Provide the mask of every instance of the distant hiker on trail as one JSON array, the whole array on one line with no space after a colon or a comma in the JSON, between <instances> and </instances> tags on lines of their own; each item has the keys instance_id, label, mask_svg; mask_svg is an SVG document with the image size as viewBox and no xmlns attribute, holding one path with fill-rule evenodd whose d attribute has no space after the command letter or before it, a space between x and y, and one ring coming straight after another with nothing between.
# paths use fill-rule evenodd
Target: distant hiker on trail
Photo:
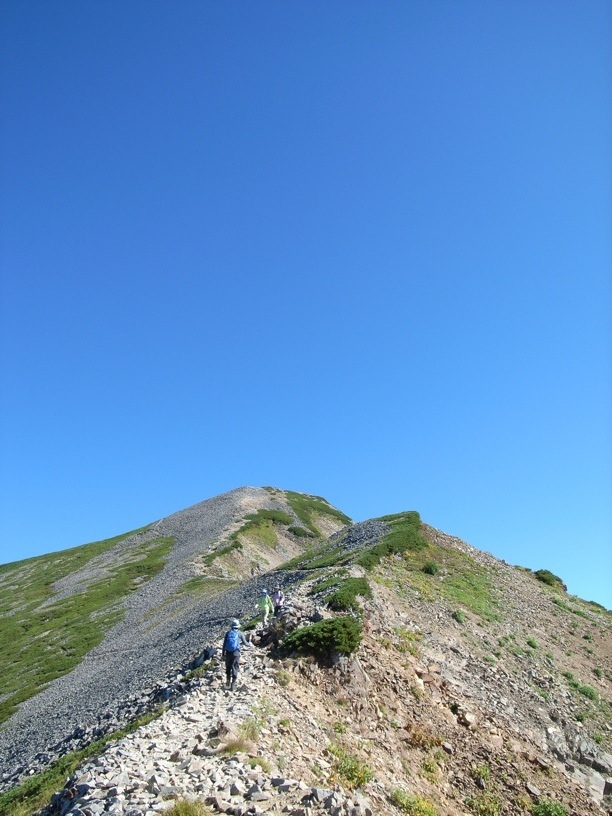
<instances>
[{"instance_id":1,"label":"distant hiker on trail","mask_svg":"<svg viewBox=\"0 0 612 816\"><path fill-rule=\"evenodd\" d=\"M235 691L239 669L241 644L250 648L253 647L247 640L244 634L240 629L240 621L234 618L231 622L231 627L225 634L222 651L222 656L225 660L226 676L226 685L231 691Z\"/></svg>"},{"instance_id":2,"label":"distant hiker on trail","mask_svg":"<svg viewBox=\"0 0 612 816\"><path fill-rule=\"evenodd\" d=\"M274 617L278 618L280 615L285 602L285 596L282 590L280 585L277 585L273 594L272 599L274 607Z\"/></svg>"},{"instance_id":3,"label":"distant hiker on trail","mask_svg":"<svg viewBox=\"0 0 612 816\"><path fill-rule=\"evenodd\" d=\"M265 628L267 625L268 616L275 610L271 599L267 592L264 588L256 604L256 607L262 616L263 627Z\"/></svg>"}]
</instances>

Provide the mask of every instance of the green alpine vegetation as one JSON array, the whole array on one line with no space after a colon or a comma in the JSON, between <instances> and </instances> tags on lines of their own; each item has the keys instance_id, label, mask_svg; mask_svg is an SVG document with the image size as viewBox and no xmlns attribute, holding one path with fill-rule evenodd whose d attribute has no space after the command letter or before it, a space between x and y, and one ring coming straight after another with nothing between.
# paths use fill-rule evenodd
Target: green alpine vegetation
<instances>
[{"instance_id":1,"label":"green alpine vegetation","mask_svg":"<svg viewBox=\"0 0 612 816\"><path fill-rule=\"evenodd\" d=\"M421 521L419 513L415 511L385 516L375 520L390 524L391 529L383 538L381 542L365 550L357 559L358 564L369 570L378 565L384 557L396 554L402 554L408 552L417 552L427 548L428 544L421 531Z\"/></svg>"},{"instance_id":2,"label":"green alpine vegetation","mask_svg":"<svg viewBox=\"0 0 612 816\"><path fill-rule=\"evenodd\" d=\"M292 525L294 521L294 517L284 511L274 510L260 509L256 512L245 516L245 522L237 531L233 532L230 538L231 544L223 550L226 552L233 547L241 547L240 539L247 537L255 538L261 541L270 547L274 547L278 540L277 533L275 529L275 525Z\"/></svg>"},{"instance_id":3,"label":"green alpine vegetation","mask_svg":"<svg viewBox=\"0 0 612 816\"><path fill-rule=\"evenodd\" d=\"M20 703L42 690L53 680L71 671L81 660L84 655L103 640L105 632L123 617L123 598L159 572L163 567L173 543L171 538L157 538L127 548L121 561L114 559L110 567L94 561L133 533L52 554L33 558L0 567L0 675L3 679L3 693L0 705L0 723L9 718ZM85 582L69 595L54 600L56 583L68 575L77 572L89 564L96 568L91 572L95 577Z\"/></svg>"},{"instance_id":4,"label":"green alpine vegetation","mask_svg":"<svg viewBox=\"0 0 612 816\"><path fill-rule=\"evenodd\" d=\"M285 496L290 506L295 513L304 528L317 537L321 537L321 531L317 525L317 517L321 516L323 517L327 516L345 525L351 523L351 519L343 513L330 505L323 498L290 491L286 491Z\"/></svg>"},{"instance_id":5,"label":"green alpine vegetation","mask_svg":"<svg viewBox=\"0 0 612 816\"><path fill-rule=\"evenodd\" d=\"M442 597L456 609L451 616L459 623L465 622L465 612L471 612L487 622L499 620L500 612L494 588L494 578L486 568L478 564L471 555L452 548L438 546L426 540L424 536L416 530L419 536L414 544L401 550L403 557L380 565L376 573L376 579L392 588L401 597L405 597L408 591L417 591L424 600L432 601ZM397 537L390 541L396 547ZM443 573L444 580L439 579Z\"/></svg>"},{"instance_id":6,"label":"green alpine vegetation","mask_svg":"<svg viewBox=\"0 0 612 816\"><path fill-rule=\"evenodd\" d=\"M283 644L283 649L289 652L296 652L313 654L319 659L327 661L333 653L348 655L357 650L361 641L361 625L352 615L324 620L296 630L289 634Z\"/></svg>"},{"instance_id":7,"label":"green alpine vegetation","mask_svg":"<svg viewBox=\"0 0 612 816\"><path fill-rule=\"evenodd\" d=\"M329 608L338 611L355 611L359 609L359 605L357 601L357 597L372 598L372 591L368 581L364 578L346 578L332 594L327 597L327 604Z\"/></svg>"}]
</instances>

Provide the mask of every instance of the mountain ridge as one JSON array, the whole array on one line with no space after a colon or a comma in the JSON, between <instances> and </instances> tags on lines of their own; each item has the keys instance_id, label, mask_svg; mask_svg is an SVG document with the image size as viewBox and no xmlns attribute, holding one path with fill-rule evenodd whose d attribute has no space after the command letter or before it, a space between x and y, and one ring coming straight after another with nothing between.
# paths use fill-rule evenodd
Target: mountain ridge
<instances>
[{"instance_id":1,"label":"mountain ridge","mask_svg":"<svg viewBox=\"0 0 612 816\"><path fill-rule=\"evenodd\" d=\"M181 581L237 581L230 592L222 591L190 621L190 610L202 607L202 597L178 598L159 608L168 616L167 643L172 645L165 668L167 675L201 647L203 632L214 642L232 615L253 612L253 601L261 587L279 579L296 597L310 599L312 615L330 616L330 598L351 580L370 586L373 598L361 597L346 611L362 620L364 644L349 661L340 686L331 682L341 664L327 668L300 658L290 658L291 677L312 678L335 689L334 695L345 695L345 686L362 682L359 662L368 651L370 682L363 707L371 720L373 699L386 692L386 703L379 699L373 721L380 722L380 706L396 707L405 719L423 726L422 717L449 720L454 741L465 731L499 739L504 750L517 740L546 766L546 772L577 785L601 812L612 766L609 731L611 630L609 612L566 594L557 578L547 584L529 571L515 567L419 521L416 514L402 513L352 525L340 524L348 518L318 497L305 497L273 488L241 488L151 524L146 535L184 537L192 568L195 562L204 572L183 571ZM430 765L440 764L434 784L425 777L418 782L431 796L437 792L439 813L477 813L472 809L457 810L454 793L473 784L468 768L462 779L453 762L427 757ZM33 723L49 710L48 691L25 703L0 734L0 753L10 759L4 766L5 784L17 781L7 766L19 756L13 749L28 742L15 733L29 718ZM223 523L204 549L197 519L223 504ZM527 813L532 794L506 792L505 813ZM375 649L389 660L396 677L394 686L376 669ZM164 672L148 675L134 662L128 686L138 678L153 684ZM327 506L325 534L307 529ZM158 626L149 640L140 641L144 650L154 650L161 630ZM401 752L403 743L390 732L384 738ZM404 812L386 798L386 813ZM476 800L471 792L472 807L485 807L487 799ZM212 546L218 555L203 568ZM549 785L561 798L563 784ZM175 553L174 569L181 571L181 558ZM95 694L113 679L105 675ZM308 704L313 710L319 705L316 693ZM405 760L412 768L412 787L416 787L414 763ZM138 531L132 544L136 547L144 534ZM360 730L353 735L356 743L364 740ZM195 693L178 683L179 693ZM301 512L305 505L313 510L310 517ZM260 643L260 649L269 650L274 644ZM421 706L416 689L427 699ZM62 684L61 678L51 684L55 690ZM411 788L407 776L402 791ZM303 532L288 533L290 526Z\"/></svg>"}]
</instances>

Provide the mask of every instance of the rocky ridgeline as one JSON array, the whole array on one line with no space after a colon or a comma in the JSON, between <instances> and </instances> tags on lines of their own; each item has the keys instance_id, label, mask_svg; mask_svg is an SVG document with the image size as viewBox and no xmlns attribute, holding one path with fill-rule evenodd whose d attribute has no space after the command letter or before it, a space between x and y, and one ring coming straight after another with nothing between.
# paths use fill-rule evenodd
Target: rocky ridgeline
<instances>
[{"instance_id":1,"label":"rocky ridgeline","mask_svg":"<svg viewBox=\"0 0 612 816\"><path fill-rule=\"evenodd\" d=\"M232 755L222 754L231 743L242 740L241 731L246 724L260 719L261 691L266 685L266 672L262 665L262 658L258 656L249 661L245 670L246 679L234 693L223 690L221 671L213 673L214 678L155 721L123 739L97 759L85 765L69 782L65 790L56 795L46 814L71 814L75 816L97 816L106 813L122 816L153 816L167 808L173 797L197 798L204 801L216 811L240 816L281 812L304 816L317 813L358 816L371 816L372 810L363 796L352 797L345 792L309 786L301 780L288 777L276 766L270 768L270 760L244 750ZM274 717L268 716L260 737L265 740L281 729Z\"/></svg>"},{"instance_id":2,"label":"rocky ridgeline","mask_svg":"<svg viewBox=\"0 0 612 816\"><path fill-rule=\"evenodd\" d=\"M102 816L153 816L165 810L174 798L195 798L208 804L215 812L246 816L283 813L298 816L373 816L373 810L365 796L347 791L340 786L324 787L286 773L290 764L294 771L296 749L323 768L331 765L323 755L329 740L320 724L304 709L292 702L279 683L279 666L263 648L244 649L239 684L235 693L225 689L223 665L214 657L202 677L190 679L178 674L171 685L160 685L156 699L169 698L169 708L161 716L106 749L102 755L81 767L43 812L43 816ZM320 619L323 614L310 604L296 604L284 618L283 628L292 628L313 619ZM283 716L274 708L282 695L282 711L290 716ZM253 640L264 643L268 640L262 633ZM295 726L301 735L295 740Z\"/></svg>"},{"instance_id":3,"label":"rocky ridgeline","mask_svg":"<svg viewBox=\"0 0 612 816\"><path fill-rule=\"evenodd\" d=\"M488 578L494 617L485 618L468 609L457 621L454 600L449 602L442 590L447 577L442 563L437 594L420 584L418 574L408 581L402 556L389 558L372 574L353 564L348 575L368 578L374 597L362 601L363 639L357 653L322 666L310 658L281 658L276 649L286 630L332 615L322 608L332 587L324 570L268 573L247 581L195 613L161 623L126 664L125 652L96 663L88 657L80 670L54 684L52 706L44 695L23 707L30 718L16 717L11 733L0 734L5 789L68 751L76 750L163 704L166 710L158 718L107 748L101 756L80 768L46 810L44 816L152 816L167 809L174 798L197 798L216 812L253 816L264 813L300 816L391 816L418 811L402 806L402 797L422 797L441 816L484 815L525 816L537 801L562 801L569 816L612 814L612 757L592 738L612 729L601 714L609 697L611 640L609 619L584 606L572 615L569 596L557 606L533 576L425 525L424 532L437 547L460 552L468 565L474 563ZM233 695L224 688L224 672L217 656L193 673L201 659L192 659L206 642L218 647L230 617L253 614L256 595L280 580L292 603L279 625L253 636L253 649L244 652L240 686ZM376 544L389 529L387 524L372 520L345 528L329 538L331 547L354 551ZM597 699L585 724L584 701L567 682L571 673L592 684ZM338 768L338 750L369 772L359 783ZM33 744L40 753L15 769L16 759L33 753ZM46 740L50 733L62 733L62 740ZM241 500L260 501L253 491ZM66 711L72 718L66 729Z\"/></svg>"},{"instance_id":4,"label":"rocky ridgeline","mask_svg":"<svg viewBox=\"0 0 612 816\"><path fill-rule=\"evenodd\" d=\"M207 803L213 812L252 816L260 814L304 816L364 816L405 812L390 801L398 789L436 803L438 816L462 816L476 812L465 803L481 795L484 807L497 796L506 803L503 814L529 813L529 803L548 799L566 802L567 813L576 816L601 813L612 785L604 780L608 759L583 737L582 749L570 742L579 730L564 731L556 752L546 736L560 725L524 697L527 687L514 677L492 668L458 646L455 637L445 642L443 628L434 636L416 609L408 609L376 584L374 599L365 603L363 641L357 656L336 659L327 669L309 658L279 660L275 655L275 632L256 633L252 650L245 650L238 691L225 690L223 666L214 658L199 679L177 674L172 683L157 690L158 696L168 695L169 709L158 718L107 748L101 756L83 766L56 795L43 816L153 816L169 807L174 798L193 798ZM373 777L355 793L337 770L333 748L341 743L371 768ZM280 629L289 629L331 614L318 608L308 583L295 589L292 608ZM422 646L412 654L399 649L397 631L411 631ZM574 750L584 750L584 763L577 769ZM475 776L474 767L486 767L491 777ZM437 610L428 605L427 614L437 617Z\"/></svg>"}]
</instances>

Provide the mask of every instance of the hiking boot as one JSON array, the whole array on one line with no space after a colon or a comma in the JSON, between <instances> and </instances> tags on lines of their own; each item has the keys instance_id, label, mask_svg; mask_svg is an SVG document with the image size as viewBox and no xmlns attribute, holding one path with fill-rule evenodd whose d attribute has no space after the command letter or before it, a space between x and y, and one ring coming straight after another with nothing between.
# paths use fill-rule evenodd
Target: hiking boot
<instances>
[{"instance_id":1,"label":"hiking boot","mask_svg":"<svg viewBox=\"0 0 612 816\"><path fill-rule=\"evenodd\" d=\"M236 689L236 680L233 680L231 683L230 689L231 691L235 691Z\"/></svg>"}]
</instances>

